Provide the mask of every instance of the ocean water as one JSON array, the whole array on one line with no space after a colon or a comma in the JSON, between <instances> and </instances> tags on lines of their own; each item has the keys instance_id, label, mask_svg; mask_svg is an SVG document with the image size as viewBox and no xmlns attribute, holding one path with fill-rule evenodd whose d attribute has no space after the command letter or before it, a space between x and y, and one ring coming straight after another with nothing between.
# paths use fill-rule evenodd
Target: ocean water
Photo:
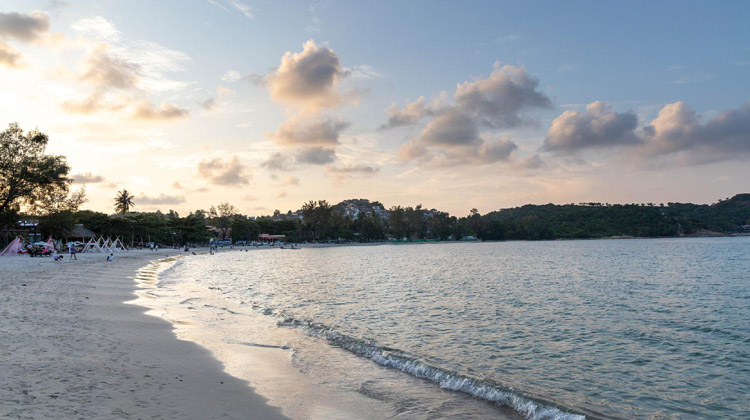
<instances>
[{"instance_id":1,"label":"ocean water","mask_svg":"<svg viewBox=\"0 0 750 420\"><path fill-rule=\"evenodd\" d=\"M424 244L237 251L187 257L161 265L158 284L150 284L141 297L157 314L174 322L179 338L197 341L213 351L230 373L243 378L292 417L310 419L352 418L467 419L750 419L750 238L670 239Z\"/></svg>"}]
</instances>

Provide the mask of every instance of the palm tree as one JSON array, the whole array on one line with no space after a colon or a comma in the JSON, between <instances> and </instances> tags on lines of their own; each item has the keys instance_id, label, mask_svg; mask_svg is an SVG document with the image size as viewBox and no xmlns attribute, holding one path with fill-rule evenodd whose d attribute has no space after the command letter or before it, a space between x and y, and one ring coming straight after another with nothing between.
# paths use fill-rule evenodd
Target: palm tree
<instances>
[{"instance_id":1,"label":"palm tree","mask_svg":"<svg viewBox=\"0 0 750 420\"><path fill-rule=\"evenodd\" d=\"M130 211L130 207L134 207L133 197L127 190L123 189L123 190L118 192L116 196L114 201L115 205L115 210L120 213L126 213Z\"/></svg>"}]
</instances>

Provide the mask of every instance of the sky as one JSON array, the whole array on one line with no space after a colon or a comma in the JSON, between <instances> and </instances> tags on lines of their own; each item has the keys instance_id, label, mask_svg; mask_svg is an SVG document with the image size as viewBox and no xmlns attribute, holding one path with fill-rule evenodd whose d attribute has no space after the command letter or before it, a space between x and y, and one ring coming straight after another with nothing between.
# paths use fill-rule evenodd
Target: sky
<instances>
[{"instance_id":1,"label":"sky","mask_svg":"<svg viewBox=\"0 0 750 420\"><path fill-rule=\"evenodd\" d=\"M436 208L462 217L475 207L482 213L523 204L714 202L748 190L750 153L750 3L743 1L704 2L684 1L571 1L567 2L517 1L332 1L310 2L234 0L91 1L3 0L0 11L0 124L18 123L26 130L37 128L50 136L48 152L67 156L75 189L85 188L88 200L83 208L112 213L115 193L125 188L135 196L135 211L175 210L182 214L228 201L242 213L254 216L299 209L308 200L366 198L385 204Z\"/></svg>"}]
</instances>

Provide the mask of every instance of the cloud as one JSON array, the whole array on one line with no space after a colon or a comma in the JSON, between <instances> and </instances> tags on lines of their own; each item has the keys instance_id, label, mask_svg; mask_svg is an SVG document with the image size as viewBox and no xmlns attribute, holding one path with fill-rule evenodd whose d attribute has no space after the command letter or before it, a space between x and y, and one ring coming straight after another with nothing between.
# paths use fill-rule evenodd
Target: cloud
<instances>
[{"instance_id":1,"label":"cloud","mask_svg":"<svg viewBox=\"0 0 750 420\"><path fill-rule=\"evenodd\" d=\"M125 45L112 48L111 55L125 62L138 66L139 74L138 87L142 90L148 92L164 92L184 89L189 83L168 79L164 74L184 71L186 64L192 61L191 57L182 51L174 50L152 41L140 40Z\"/></svg>"},{"instance_id":2,"label":"cloud","mask_svg":"<svg viewBox=\"0 0 750 420\"><path fill-rule=\"evenodd\" d=\"M340 63L339 56L332 50L325 46L319 46L312 40L308 40L303 45L303 51L295 53L287 52L282 58L280 66L265 78L272 98L279 102L285 103L304 110L315 112L323 108L337 107L343 103L343 97L338 91L338 82L346 73Z\"/></svg>"},{"instance_id":3,"label":"cloud","mask_svg":"<svg viewBox=\"0 0 750 420\"><path fill-rule=\"evenodd\" d=\"M258 199L257 197L250 195L244 195L242 198L243 201L257 201Z\"/></svg>"},{"instance_id":4,"label":"cloud","mask_svg":"<svg viewBox=\"0 0 750 420\"><path fill-rule=\"evenodd\" d=\"M254 15L252 13L252 8L238 0L224 0L224 2L227 6L226 7L221 0L208 0L209 3L227 12L230 11L228 7L231 7L242 13L243 15L249 19L254 19Z\"/></svg>"},{"instance_id":5,"label":"cloud","mask_svg":"<svg viewBox=\"0 0 750 420\"><path fill-rule=\"evenodd\" d=\"M242 79L242 74L237 70L228 70L221 78L221 80L229 82L236 82Z\"/></svg>"},{"instance_id":6,"label":"cloud","mask_svg":"<svg viewBox=\"0 0 750 420\"><path fill-rule=\"evenodd\" d=\"M161 205L172 205L184 203L186 201L184 197L180 195L173 195L173 196L162 194L156 197L149 197L143 194L133 199L140 204Z\"/></svg>"},{"instance_id":7,"label":"cloud","mask_svg":"<svg viewBox=\"0 0 750 420\"><path fill-rule=\"evenodd\" d=\"M78 76L79 80L92 86L93 89L85 99L64 101L61 105L65 111L77 113L93 113L101 111L117 111L130 107L130 116L137 119L164 120L187 116L189 111L171 104L162 103L159 109L151 105L147 97L149 92L171 90L180 87L181 83L164 78L163 72L182 70L181 62L190 58L182 53L145 41L139 41L126 48L100 43L90 51Z\"/></svg>"},{"instance_id":8,"label":"cloud","mask_svg":"<svg viewBox=\"0 0 750 420\"><path fill-rule=\"evenodd\" d=\"M266 85L266 80L264 76L252 73L242 76L242 80L246 81L256 86L265 87Z\"/></svg>"},{"instance_id":9,"label":"cloud","mask_svg":"<svg viewBox=\"0 0 750 420\"><path fill-rule=\"evenodd\" d=\"M11 38L25 42L32 42L37 40L43 36L49 29L49 18L47 14L43 12L35 11L28 14L22 14L14 12L6 13L0 13L0 64L11 68L20 67L21 63L22 54L4 41Z\"/></svg>"},{"instance_id":10,"label":"cloud","mask_svg":"<svg viewBox=\"0 0 750 420\"><path fill-rule=\"evenodd\" d=\"M683 102L676 102L665 106L659 111L658 115L643 131L646 142L642 151L647 155L656 156L678 154L684 164L697 164L736 159L750 159L750 102L744 103L739 109L724 111L705 124L701 124L700 119L696 112Z\"/></svg>"},{"instance_id":11,"label":"cloud","mask_svg":"<svg viewBox=\"0 0 750 420\"><path fill-rule=\"evenodd\" d=\"M229 4L237 10L241 12L244 16L250 19L254 19L254 15L251 13L252 9L250 6L246 5L238 0L228 0Z\"/></svg>"},{"instance_id":12,"label":"cloud","mask_svg":"<svg viewBox=\"0 0 750 420\"><path fill-rule=\"evenodd\" d=\"M385 113L389 115L388 122L380 126L379 129L382 130L415 124L424 117L437 115L440 111L440 107L436 102L432 104L425 104L424 97L420 97L415 101L410 103L406 103L404 107L400 109L394 102L390 107L385 109Z\"/></svg>"},{"instance_id":13,"label":"cloud","mask_svg":"<svg viewBox=\"0 0 750 420\"><path fill-rule=\"evenodd\" d=\"M172 185L172 188L179 189L184 189L184 188L179 181L175 181Z\"/></svg>"},{"instance_id":14,"label":"cloud","mask_svg":"<svg viewBox=\"0 0 750 420\"><path fill-rule=\"evenodd\" d=\"M183 118L189 116L189 111L176 105L163 102L161 103L159 108L155 108L149 101L140 101L136 107L133 116L134 119L149 120L169 120Z\"/></svg>"},{"instance_id":15,"label":"cloud","mask_svg":"<svg viewBox=\"0 0 750 420\"><path fill-rule=\"evenodd\" d=\"M118 111L128 106L132 99L127 97L121 96L108 101L104 99L106 94L96 91L85 98L81 100L69 100L62 102L61 107L67 112L85 114L89 114L101 111Z\"/></svg>"},{"instance_id":16,"label":"cloud","mask_svg":"<svg viewBox=\"0 0 750 420\"><path fill-rule=\"evenodd\" d=\"M493 141L484 140L488 133L480 133L481 129L497 130L529 124L533 121L522 116L527 110L551 108L551 100L542 92L538 90L538 81L527 73L525 68L506 65L501 67L497 62L489 78L463 82L457 85L453 98L455 104L443 104L443 98L439 98L428 105L422 97L399 109L395 104L385 110L389 117L388 122L380 126L380 130L415 124L424 118L431 118L418 137L412 139L400 148L399 157L405 161L418 161L439 166L465 164L485 164L509 160L517 145L506 137Z\"/></svg>"},{"instance_id":17,"label":"cloud","mask_svg":"<svg viewBox=\"0 0 750 420\"><path fill-rule=\"evenodd\" d=\"M505 136L496 141L492 142L486 142L482 143L477 150L476 154L470 153L465 158L469 163L473 162L484 163L492 163L500 161L507 161L510 159L511 153L517 149L517 145Z\"/></svg>"},{"instance_id":18,"label":"cloud","mask_svg":"<svg viewBox=\"0 0 750 420\"><path fill-rule=\"evenodd\" d=\"M336 154L334 148L316 147L299 148L294 158L296 163L319 165L327 164L333 162L336 158Z\"/></svg>"},{"instance_id":19,"label":"cloud","mask_svg":"<svg viewBox=\"0 0 750 420\"><path fill-rule=\"evenodd\" d=\"M323 118L297 117L284 122L272 136L282 145L286 146L303 145L329 146L338 144L340 132L351 124L338 118Z\"/></svg>"},{"instance_id":20,"label":"cloud","mask_svg":"<svg viewBox=\"0 0 750 420\"><path fill-rule=\"evenodd\" d=\"M496 63L495 68L487 79L478 79L471 82L467 81L457 85L454 95L455 106L440 106L439 100L425 105L423 96L413 103L407 103L403 109L398 109L395 104L385 110L389 117L389 122L381 127L388 128L416 123L419 119L429 116L439 116L446 112L458 112L472 118L477 124L493 128L512 128L530 122L521 117L522 112L534 109L546 109L551 107L551 100L542 92L537 89L538 81L527 73L525 68L508 65L502 66Z\"/></svg>"},{"instance_id":21,"label":"cloud","mask_svg":"<svg viewBox=\"0 0 750 420\"><path fill-rule=\"evenodd\" d=\"M231 160L225 163L221 159L217 158L200 162L197 167L199 175L210 180L213 184L222 185L230 185L249 184L249 179L252 175L244 164L242 164L237 156L233 156Z\"/></svg>"},{"instance_id":22,"label":"cloud","mask_svg":"<svg viewBox=\"0 0 750 420\"><path fill-rule=\"evenodd\" d=\"M203 108L210 111L216 109L221 101L228 96L233 96L237 93L233 90L222 86L216 88L218 99L211 97L203 101L198 103Z\"/></svg>"},{"instance_id":23,"label":"cloud","mask_svg":"<svg viewBox=\"0 0 750 420\"><path fill-rule=\"evenodd\" d=\"M28 42L38 40L49 28L49 17L45 12L35 11L28 14L21 14L16 12L4 13L0 13L0 37L7 38L13 38L22 41Z\"/></svg>"},{"instance_id":24,"label":"cloud","mask_svg":"<svg viewBox=\"0 0 750 420\"><path fill-rule=\"evenodd\" d=\"M261 163L261 166L272 171L291 171L296 169L300 165L323 165L334 162L337 157L334 149L325 147L299 147L293 154L277 152L272 154L268 159Z\"/></svg>"},{"instance_id":25,"label":"cloud","mask_svg":"<svg viewBox=\"0 0 750 420\"><path fill-rule=\"evenodd\" d=\"M209 111L215 109L218 105L215 98L211 97L204 101L199 103L200 106Z\"/></svg>"},{"instance_id":26,"label":"cloud","mask_svg":"<svg viewBox=\"0 0 750 420\"><path fill-rule=\"evenodd\" d=\"M586 106L586 111L582 113L572 110L565 111L553 121L542 146L542 150L564 154L568 154L587 149L597 148L601 149L617 146L630 146L640 144L641 140L636 133L638 122L637 116L633 112L620 113L612 112L611 106L601 101L596 101Z\"/></svg>"},{"instance_id":27,"label":"cloud","mask_svg":"<svg viewBox=\"0 0 750 420\"><path fill-rule=\"evenodd\" d=\"M124 59L111 54L111 48L107 46L101 46L93 50L86 61L86 67L84 72L79 77L79 79L92 85L102 91L110 89L128 89L136 87L141 70L140 66Z\"/></svg>"},{"instance_id":28,"label":"cloud","mask_svg":"<svg viewBox=\"0 0 750 420\"><path fill-rule=\"evenodd\" d=\"M346 69L346 72L351 79L356 80L371 80L383 78L383 74L379 72L373 67L369 65L356 65Z\"/></svg>"},{"instance_id":29,"label":"cloud","mask_svg":"<svg viewBox=\"0 0 750 420\"><path fill-rule=\"evenodd\" d=\"M281 183L282 186L295 186L299 185L300 181L301 180L297 177L288 176Z\"/></svg>"},{"instance_id":30,"label":"cloud","mask_svg":"<svg viewBox=\"0 0 750 420\"><path fill-rule=\"evenodd\" d=\"M106 19L100 16L82 19L75 22L71 25L71 28L80 33L87 36L91 36L109 42L115 42L121 40L121 32L117 29L115 25Z\"/></svg>"},{"instance_id":31,"label":"cloud","mask_svg":"<svg viewBox=\"0 0 750 420\"><path fill-rule=\"evenodd\" d=\"M495 69L487 79L479 79L472 82L465 82L457 86L454 98L458 107L464 112L471 115L484 125L495 128L505 128L519 126L525 122L519 114L524 110L539 108L551 108L551 100L543 93L537 90L538 80L529 75L524 68L507 65L501 67L496 62Z\"/></svg>"},{"instance_id":32,"label":"cloud","mask_svg":"<svg viewBox=\"0 0 750 420\"><path fill-rule=\"evenodd\" d=\"M419 141L427 145L456 146L474 144L481 142L475 121L468 115L457 109L454 109L437 117L428 124L422 131Z\"/></svg>"},{"instance_id":33,"label":"cloud","mask_svg":"<svg viewBox=\"0 0 750 420\"><path fill-rule=\"evenodd\" d=\"M261 162L261 166L268 169L278 171L286 171L294 169L293 163L294 164L293 158L280 152L276 152L270 156L267 160L262 163Z\"/></svg>"},{"instance_id":34,"label":"cloud","mask_svg":"<svg viewBox=\"0 0 750 420\"><path fill-rule=\"evenodd\" d=\"M21 58L21 54L16 50L10 46L6 44L0 40L0 64L4 65L8 67L17 67Z\"/></svg>"},{"instance_id":35,"label":"cloud","mask_svg":"<svg viewBox=\"0 0 750 420\"><path fill-rule=\"evenodd\" d=\"M337 174L341 174L348 175L355 174L372 175L377 174L380 170L380 168L372 166L364 165L349 165L351 166L337 167L332 166L326 167L326 172Z\"/></svg>"},{"instance_id":36,"label":"cloud","mask_svg":"<svg viewBox=\"0 0 750 420\"><path fill-rule=\"evenodd\" d=\"M526 169L537 169L544 166L544 162L538 154L526 156L517 161L517 165L521 168Z\"/></svg>"},{"instance_id":37,"label":"cloud","mask_svg":"<svg viewBox=\"0 0 750 420\"><path fill-rule=\"evenodd\" d=\"M82 173L71 175L71 178L73 178L73 182L82 184L85 183L100 183L105 181L104 177L100 175L94 175L90 172L85 172L87 173Z\"/></svg>"},{"instance_id":38,"label":"cloud","mask_svg":"<svg viewBox=\"0 0 750 420\"><path fill-rule=\"evenodd\" d=\"M377 175L381 171L379 167L360 164L350 165L341 167L327 166L325 169L326 174L330 174L333 175L333 180L335 186L352 178L357 178L373 176Z\"/></svg>"},{"instance_id":39,"label":"cloud","mask_svg":"<svg viewBox=\"0 0 750 420\"><path fill-rule=\"evenodd\" d=\"M434 119L422 130L419 136L402 146L399 152L399 157L405 161L417 160L424 163L431 162L439 166L467 164L485 164L508 160L511 153L518 147L515 143L505 137L493 142L487 142L480 135L476 120L464 113L458 108L451 108Z\"/></svg>"}]
</instances>

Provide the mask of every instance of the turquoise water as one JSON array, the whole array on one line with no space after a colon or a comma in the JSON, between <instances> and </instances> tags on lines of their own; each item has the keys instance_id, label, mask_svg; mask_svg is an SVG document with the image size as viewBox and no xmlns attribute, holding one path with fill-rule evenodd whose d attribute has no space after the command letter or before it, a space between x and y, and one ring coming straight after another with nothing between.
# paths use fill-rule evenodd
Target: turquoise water
<instances>
[{"instance_id":1,"label":"turquoise water","mask_svg":"<svg viewBox=\"0 0 750 420\"><path fill-rule=\"evenodd\" d=\"M212 257L187 258L163 275L163 284L188 281L274 320L280 329L295 329L325 345L313 349L293 342L295 364L302 372L324 372L330 349L344 349L356 359L372 361L367 371L336 357L337 369L358 371L344 378L337 374L323 381L332 386L347 387L391 405L393 418L490 418L486 407L495 407L498 417L509 415L532 419L684 419L750 419L750 238L678 239L427 244L318 248L221 253ZM455 399L448 394L460 394L467 397Z\"/></svg>"}]
</instances>

